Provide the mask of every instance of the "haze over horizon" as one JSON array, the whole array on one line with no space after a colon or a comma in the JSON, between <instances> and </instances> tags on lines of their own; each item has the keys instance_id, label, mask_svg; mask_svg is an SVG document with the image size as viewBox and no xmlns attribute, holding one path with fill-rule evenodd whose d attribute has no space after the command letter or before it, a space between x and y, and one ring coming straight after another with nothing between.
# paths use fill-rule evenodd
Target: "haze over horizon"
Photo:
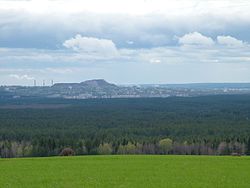
<instances>
[{"instance_id":1,"label":"haze over horizon","mask_svg":"<svg viewBox=\"0 0 250 188\"><path fill-rule=\"evenodd\" d=\"M100 78L116 84L154 84L199 83L243 83L250 82L250 2L246 0L188 0L179 0L173 1L167 0L108 0L104 1L96 0L89 1L85 0L0 0L0 85L33 85L33 80L55 80L55 82L79 82L91 79Z\"/></svg>"},{"instance_id":2,"label":"haze over horizon","mask_svg":"<svg viewBox=\"0 0 250 188\"><path fill-rule=\"evenodd\" d=\"M79 84L86 81L99 80L103 80L110 84L114 84L118 86L124 86L149 85L190 85L195 84L193 85L207 84L211 85L216 84L250 84L250 82L189 82L171 83L132 83L119 83L111 82L108 80L103 79L99 78L95 78L93 79L88 79L77 82L73 82L65 81L56 82L55 80L38 80L34 79L34 80L30 80L30 83L26 84L18 84L12 83L14 84L4 84L0 85L0 87L16 86L33 87L33 86L39 87L48 86L52 86L55 84L76 84L76 83ZM34 81L35 81L35 85L34 86Z\"/></svg>"}]
</instances>

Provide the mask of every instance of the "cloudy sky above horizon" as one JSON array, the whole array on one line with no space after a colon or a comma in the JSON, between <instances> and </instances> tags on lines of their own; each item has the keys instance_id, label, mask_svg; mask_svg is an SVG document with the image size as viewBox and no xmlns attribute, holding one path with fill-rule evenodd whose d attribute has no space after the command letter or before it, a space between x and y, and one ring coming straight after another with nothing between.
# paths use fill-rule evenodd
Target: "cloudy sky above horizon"
<instances>
[{"instance_id":1,"label":"cloudy sky above horizon","mask_svg":"<svg viewBox=\"0 0 250 188\"><path fill-rule=\"evenodd\" d=\"M93 0L89 1L85 0L0 0L0 85L11 85L15 84L32 85L35 78L40 85L44 79L49 83L52 78L56 82L80 82L87 79L102 78L108 81L119 84L166 83L232 82L250 82L250 0L177 0L173 1L167 0Z\"/></svg>"}]
</instances>

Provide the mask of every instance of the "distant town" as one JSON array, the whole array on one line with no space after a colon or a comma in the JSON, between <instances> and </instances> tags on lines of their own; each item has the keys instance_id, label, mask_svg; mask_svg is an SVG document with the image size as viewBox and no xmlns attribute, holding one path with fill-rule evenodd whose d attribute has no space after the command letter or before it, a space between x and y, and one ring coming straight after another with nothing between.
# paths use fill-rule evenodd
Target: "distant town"
<instances>
[{"instance_id":1,"label":"distant town","mask_svg":"<svg viewBox=\"0 0 250 188\"><path fill-rule=\"evenodd\" d=\"M29 97L38 97L55 98L78 99L101 98L150 98L157 97L162 98L175 96L182 97L202 96L207 95L235 94L250 94L250 83L210 83L188 84L154 84L132 85L128 86L122 85L116 85L108 82L102 79L97 79L93 80L89 80L79 83L59 83L53 84L53 80L51 86L45 86L45 84L42 86L0 86L0 97L12 98Z\"/></svg>"}]
</instances>

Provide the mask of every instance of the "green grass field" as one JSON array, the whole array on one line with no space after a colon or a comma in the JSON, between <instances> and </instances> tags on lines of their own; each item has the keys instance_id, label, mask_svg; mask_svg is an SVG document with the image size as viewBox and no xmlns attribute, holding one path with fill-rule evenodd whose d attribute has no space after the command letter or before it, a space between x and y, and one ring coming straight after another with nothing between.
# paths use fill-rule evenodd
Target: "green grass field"
<instances>
[{"instance_id":1,"label":"green grass field","mask_svg":"<svg viewBox=\"0 0 250 188\"><path fill-rule=\"evenodd\" d=\"M207 156L134 156L92 156L70 157L33 158L13 159L0 159L0 188L34 188L38 187L61 188L72 188L101 187L114 188L122 187L126 188L133 187L139 188L154 187L164 187L170 188L174 187L201 188L212 187L210 188L222 187L237 188L241 187L250 188L250 157L229 157Z\"/></svg>"}]
</instances>

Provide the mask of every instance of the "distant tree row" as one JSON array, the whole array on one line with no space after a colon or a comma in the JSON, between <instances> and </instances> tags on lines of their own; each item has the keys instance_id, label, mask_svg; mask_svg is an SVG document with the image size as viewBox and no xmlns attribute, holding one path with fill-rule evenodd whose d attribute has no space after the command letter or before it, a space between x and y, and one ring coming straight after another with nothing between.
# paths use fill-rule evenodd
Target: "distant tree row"
<instances>
[{"instance_id":1,"label":"distant tree row","mask_svg":"<svg viewBox=\"0 0 250 188\"><path fill-rule=\"evenodd\" d=\"M217 146L210 143L201 143L175 142L168 138L165 138L156 143L143 143L127 142L126 144L108 143L101 143L98 147L88 148L87 147L84 142L80 141L78 145L72 146L58 146L52 142L45 145L41 144L43 143L36 144L28 142L9 142L11 141L0 142L0 156L3 158L21 157L40 156L53 156L60 155L64 156L69 155L81 155L94 154L98 155L127 154L160 154L164 155L168 154L181 155L230 155L234 154L243 155L250 155L250 137L247 144L238 142L222 142Z\"/></svg>"}]
</instances>

